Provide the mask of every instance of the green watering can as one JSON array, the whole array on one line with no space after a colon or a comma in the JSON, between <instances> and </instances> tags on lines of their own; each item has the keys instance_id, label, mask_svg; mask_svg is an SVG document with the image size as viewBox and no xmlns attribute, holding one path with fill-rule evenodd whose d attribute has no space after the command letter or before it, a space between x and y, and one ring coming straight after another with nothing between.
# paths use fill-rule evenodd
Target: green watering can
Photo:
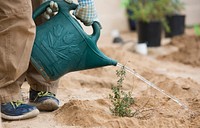
<instances>
[{"instance_id":1,"label":"green watering can","mask_svg":"<svg viewBox=\"0 0 200 128\"><path fill-rule=\"evenodd\" d=\"M100 30L101 28L98 22L95 22L92 24L93 32L90 36L86 33L78 22L76 18L72 17L69 12L76 9L77 5L73 3L67 3L63 0L53 0L58 3L59 9L58 14L53 17L49 20L42 24L36 27L36 36L32 51L31 58L31 63L37 70L47 81L51 81L56 80L62 76L69 72L82 70L94 68L111 65L117 65L117 61L111 59L102 53L98 48L96 43L100 35ZM46 8L49 6L50 2L44 3L34 11L33 15L33 19L35 19L40 15L45 12Z\"/></svg>"}]
</instances>

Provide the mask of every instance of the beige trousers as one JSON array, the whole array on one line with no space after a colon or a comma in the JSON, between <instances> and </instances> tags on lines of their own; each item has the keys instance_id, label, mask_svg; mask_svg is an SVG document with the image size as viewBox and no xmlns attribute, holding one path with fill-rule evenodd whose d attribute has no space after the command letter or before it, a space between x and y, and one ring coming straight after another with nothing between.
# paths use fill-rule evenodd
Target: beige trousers
<instances>
[{"instance_id":1,"label":"beige trousers","mask_svg":"<svg viewBox=\"0 0 200 128\"><path fill-rule=\"evenodd\" d=\"M30 84L31 88L37 91L49 91L53 93L56 93L58 81L50 82L52 83L47 83L42 77L31 65L29 66L30 57L33 44L35 35L35 24L32 18L32 7L31 0L4 0L0 2L0 102L2 103L19 100L21 99L20 89L26 77L29 84Z\"/></svg>"}]
</instances>

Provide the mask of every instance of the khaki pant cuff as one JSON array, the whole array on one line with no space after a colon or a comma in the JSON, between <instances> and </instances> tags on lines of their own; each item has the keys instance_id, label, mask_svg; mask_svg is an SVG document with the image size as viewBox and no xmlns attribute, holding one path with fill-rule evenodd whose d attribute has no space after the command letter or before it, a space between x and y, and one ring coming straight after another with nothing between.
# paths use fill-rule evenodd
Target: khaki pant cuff
<instances>
[{"instance_id":1,"label":"khaki pant cuff","mask_svg":"<svg viewBox=\"0 0 200 128\"><path fill-rule=\"evenodd\" d=\"M20 92L21 92L20 89L20 87L14 84L13 85L5 86L7 87L0 88L0 95L1 93L0 98L0 103L5 103L13 101L22 100L22 96Z\"/></svg>"}]
</instances>

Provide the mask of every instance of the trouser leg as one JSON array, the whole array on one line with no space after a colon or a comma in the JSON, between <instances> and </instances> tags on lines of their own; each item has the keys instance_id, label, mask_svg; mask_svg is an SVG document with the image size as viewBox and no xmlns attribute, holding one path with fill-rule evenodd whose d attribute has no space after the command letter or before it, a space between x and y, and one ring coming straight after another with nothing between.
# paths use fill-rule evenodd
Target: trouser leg
<instances>
[{"instance_id":1,"label":"trouser leg","mask_svg":"<svg viewBox=\"0 0 200 128\"><path fill-rule=\"evenodd\" d=\"M0 102L3 102L2 103L21 99L20 91L20 87L23 82L25 77L25 73L27 69L29 64L32 47L35 35L35 25L33 20L32 19L32 9L31 0L4 0L0 2Z\"/></svg>"},{"instance_id":2,"label":"trouser leg","mask_svg":"<svg viewBox=\"0 0 200 128\"><path fill-rule=\"evenodd\" d=\"M23 83L25 78L25 74L24 74L20 76L16 81L9 85L4 87L0 88L0 93L1 97L0 95L0 100L2 103L6 103L7 102L21 100L22 98L22 96L20 92L21 92L21 86Z\"/></svg>"},{"instance_id":3,"label":"trouser leg","mask_svg":"<svg viewBox=\"0 0 200 128\"><path fill-rule=\"evenodd\" d=\"M55 94L56 94L58 86L58 82L59 80L48 82L38 73L34 67L30 64L29 68L28 68L26 78L32 89L36 91L46 91L51 92Z\"/></svg>"}]
</instances>

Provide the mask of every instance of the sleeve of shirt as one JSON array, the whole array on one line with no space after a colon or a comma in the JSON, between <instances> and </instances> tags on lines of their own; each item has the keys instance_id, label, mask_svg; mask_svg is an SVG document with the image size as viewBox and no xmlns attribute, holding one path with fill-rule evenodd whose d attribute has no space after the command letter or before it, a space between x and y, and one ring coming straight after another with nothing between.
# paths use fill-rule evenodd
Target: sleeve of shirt
<instances>
[{"instance_id":1,"label":"sleeve of shirt","mask_svg":"<svg viewBox=\"0 0 200 128\"><path fill-rule=\"evenodd\" d=\"M94 2L94 0L78 0L78 3L82 2L80 3L86 3L84 4L88 5Z\"/></svg>"},{"instance_id":2,"label":"sleeve of shirt","mask_svg":"<svg viewBox=\"0 0 200 128\"><path fill-rule=\"evenodd\" d=\"M87 21L92 21L97 18L96 10L94 6L94 0L78 0L78 2L81 8L88 8L86 9L82 9L82 12L80 13L83 20L84 19Z\"/></svg>"}]
</instances>

